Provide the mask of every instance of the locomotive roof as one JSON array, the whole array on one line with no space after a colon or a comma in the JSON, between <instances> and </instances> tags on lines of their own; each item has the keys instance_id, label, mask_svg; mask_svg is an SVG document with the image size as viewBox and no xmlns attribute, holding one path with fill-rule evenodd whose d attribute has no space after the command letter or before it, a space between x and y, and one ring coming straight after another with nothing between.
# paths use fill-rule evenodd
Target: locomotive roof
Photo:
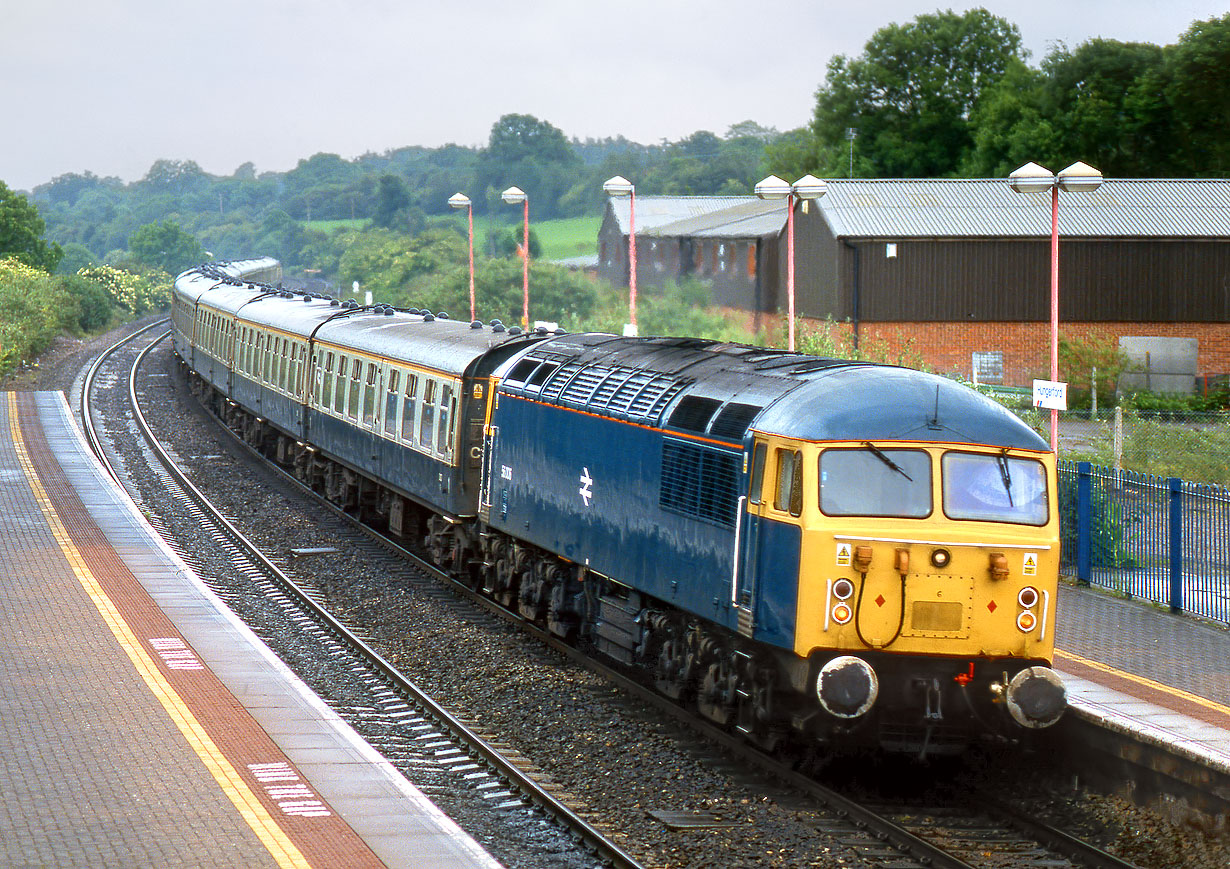
<instances>
[{"instance_id":1,"label":"locomotive roof","mask_svg":"<svg viewBox=\"0 0 1230 869\"><path fill-rule=\"evenodd\" d=\"M894 439L972 443L1045 450L1045 442L1016 416L981 394L947 378L899 367L814 356L752 346L685 338L628 338L588 333L550 338L516 355L497 370L504 389L547 401L632 421L740 441L748 428L815 441Z\"/></svg>"}]
</instances>

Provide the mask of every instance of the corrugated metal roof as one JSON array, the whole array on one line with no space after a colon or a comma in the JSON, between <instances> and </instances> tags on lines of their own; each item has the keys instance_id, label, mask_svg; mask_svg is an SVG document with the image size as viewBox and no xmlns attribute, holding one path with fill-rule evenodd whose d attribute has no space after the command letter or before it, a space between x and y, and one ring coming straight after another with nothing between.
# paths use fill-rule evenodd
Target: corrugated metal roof
<instances>
[{"instance_id":1,"label":"corrugated metal roof","mask_svg":"<svg viewBox=\"0 0 1230 869\"><path fill-rule=\"evenodd\" d=\"M748 197L723 209L657 227L645 232L647 236L739 238L751 238L776 235L782 231L786 221L786 205L784 200L763 201L754 197ZM639 225L639 205L638 201L638 236L641 232Z\"/></svg>"},{"instance_id":2,"label":"corrugated metal roof","mask_svg":"<svg viewBox=\"0 0 1230 869\"><path fill-rule=\"evenodd\" d=\"M1045 237L1050 235L1050 193L1019 194L1010 189L1007 179L949 180L833 180L828 181L827 194L818 202L836 237L906 238L911 237ZM1230 238L1230 181L1208 179L1109 179L1091 193L1060 193L1059 232L1066 237L1137 237Z\"/></svg>"},{"instance_id":3,"label":"corrugated metal roof","mask_svg":"<svg viewBox=\"0 0 1230 869\"><path fill-rule=\"evenodd\" d=\"M699 217L731 207L753 197L725 196L646 196L636 196L636 229L638 235L666 225ZM612 197L609 202L622 234L628 234L630 218L630 197Z\"/></svg>"}]
</instances>

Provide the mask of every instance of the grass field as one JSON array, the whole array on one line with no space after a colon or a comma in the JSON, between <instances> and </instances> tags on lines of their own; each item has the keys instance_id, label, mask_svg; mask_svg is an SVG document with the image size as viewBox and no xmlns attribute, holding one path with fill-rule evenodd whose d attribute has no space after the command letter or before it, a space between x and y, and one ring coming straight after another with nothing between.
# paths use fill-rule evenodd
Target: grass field
<instances>
[{"instance_id":1,"label":"grass field","mask_svg":"<svg viewBox=\"0 0 1230 869\"><path fill-rule=\"evenodd\" d=\"M596 216L553 220L534 221L531 213L531 228L542 246L544 260L556 260L585 255L594 255L597 251L597 237L602 218ZM329 234L340 228L361 230L370 222L365 219L317 220L304 222L305 228ZM476 246L481 250L490 229L515 227L518 231L521 225L506 219L497 219L478 215L475 219ZM464 216L459 214L447 220L465 230Z\"/></svg>"}]
</instances>

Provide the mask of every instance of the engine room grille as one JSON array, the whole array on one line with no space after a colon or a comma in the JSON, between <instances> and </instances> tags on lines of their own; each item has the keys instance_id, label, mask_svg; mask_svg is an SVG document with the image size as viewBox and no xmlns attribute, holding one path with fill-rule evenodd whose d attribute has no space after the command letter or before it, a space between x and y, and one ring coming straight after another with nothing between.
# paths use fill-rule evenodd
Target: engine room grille
<instances>
[{"instance_id":1,"label":"engine room grille","mask_svg":"<svg viewBox=\"0 0 1230 869\"><path fill-rule=\"evenodd\" d=\"M666 509L703 519L728 527L734 527L737 507L737 477L740 459L738 455L668 438L663 443L663 455L659 506Z\"/></svg>"},{"instance_id":2,"label":"engine room grille","mask_svg":"<svg viewBox=\"0 0 1230 869\"><path fill-rule=\"evenodd\" d=\"M581 408L621 418L628 418L655 424L659 421L663 410L680 391L693 381L689 378L679 378L669 375L628 367L578 363L574 361L560 366L542 386L539 396L542 400Z\"/></svg>"}]
</instances>

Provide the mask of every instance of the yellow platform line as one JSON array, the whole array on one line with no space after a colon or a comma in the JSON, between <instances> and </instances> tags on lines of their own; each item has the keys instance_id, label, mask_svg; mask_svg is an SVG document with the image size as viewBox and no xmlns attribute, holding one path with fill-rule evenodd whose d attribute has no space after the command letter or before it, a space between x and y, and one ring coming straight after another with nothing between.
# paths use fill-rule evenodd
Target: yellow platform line
<instances>
[{"instance_id":1,"label":"yellow platform line","mask_svg":"<svg viewBox=\"0 0 1230 869\"><path fill-rule=\"evenodd\" d=\"M1073 653L1055 648L1056 663L1064 659L1125 680L1147 687L1225 715L1230 716L1230 707L1218 703L1175 687L1166 685L1138 675L1120 670L1106 664L1088 659Z\"/></svg>"},{"instance_id":2,"label":"yellow platform line","mask_svg":"<svg viewBox=\"0 0 1230 869\"><path fill-rule=\"evenodd\" d=\"M17 457L47 523L77 578L141 677L230 800L278 864L285 869L310 869L310 864L273 818L158 669L113 603L98 583L66 530L40 481L21 436L15 394L10 392L8 403L9 429Z\"/></svg>"}]
</instances>

